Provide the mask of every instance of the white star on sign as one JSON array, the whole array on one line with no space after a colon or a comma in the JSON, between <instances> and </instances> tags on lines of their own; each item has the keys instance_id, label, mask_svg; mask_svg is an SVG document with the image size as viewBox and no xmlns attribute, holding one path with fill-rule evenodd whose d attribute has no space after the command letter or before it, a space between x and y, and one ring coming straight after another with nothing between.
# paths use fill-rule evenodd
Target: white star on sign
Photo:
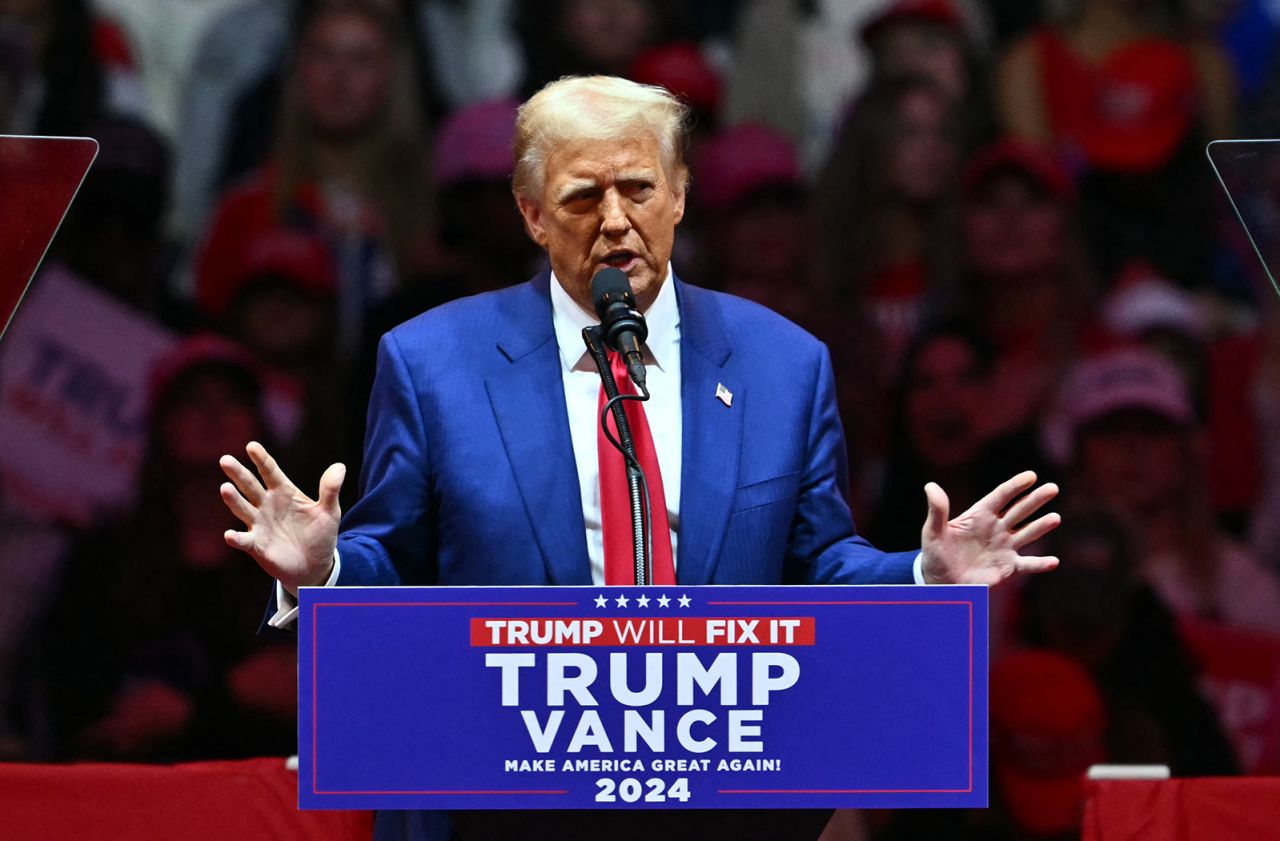
<instances>
[{"instance_id":1,"label":"white star on sign","mask_svg":"<svg viewBox=\"0 0 1280 841\"><path fill-rule=\"evenodd\" d=\"M602 608L606 606L608 599L601 594L597 596L594 601L596 608Z\"/></svg>"},{"instance_id":2,"label":"white star on sign","mask_svg":"<svg viewBox=\"0 0 1280 841\"><path fill-rule=\"evenodd\" d=\"M647 608L650 600L648 596L642 595L636 599L636 606L643 608Z\"/></svg>"},{"instance_id":3,"label":"white star on sign","mask_svg":"<svg viewBox=\"0 0 1280 841\"><path fill-rule=\"evenodd\" d=\"M667 596L663 595L657 599L657 603L659 607L663 608L667 608L671 600Z\"/></svg>"},{"instance_id":4,"label":"white star on sign","mask_svg":"<svg viewBox=\"0 0 1280 841\"><path fill-rule=\"evenodd\" d=\"M686 595L682 595L678 600L680 608L685 608L690 606L691 599Z\"/></svg>"},{"instance_id":5,"label":"white star on sign","mask_svg":"<svg viewBox=\"0 0 1280 841\"><path fill-rule=\"evenodd\" d=\"M629 601L625 595L619 595L615 600L617 607L626 607Z\"/></svg>"}]
</instances>

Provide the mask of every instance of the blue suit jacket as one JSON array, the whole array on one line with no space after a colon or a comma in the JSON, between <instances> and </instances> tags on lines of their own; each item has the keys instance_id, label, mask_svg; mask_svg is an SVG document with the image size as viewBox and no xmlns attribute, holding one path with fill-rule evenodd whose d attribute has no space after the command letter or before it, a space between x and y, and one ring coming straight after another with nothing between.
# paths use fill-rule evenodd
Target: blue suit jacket
<instances>
[{"instance_id":1,"label":"blue suit jacket","mask_svg":"<svg viewBox=\"0 0 1280 841\"><path fill-rule=\"evenodd\" d=\"M451 303L418 316L382 337L371 400L360 501L343 517L339 585L591 585L580 496L549 294L549 273L519 286ZM846 500L846 454L829 356L824 345L787 320L749 301L683 284L673 277L680 311L683 435L677 579L681 584L810 583L912 583L913 553L881 553L856 535ZM714 397L721 382L734 394L731 408Z\"/></svg>"}]
</instances>

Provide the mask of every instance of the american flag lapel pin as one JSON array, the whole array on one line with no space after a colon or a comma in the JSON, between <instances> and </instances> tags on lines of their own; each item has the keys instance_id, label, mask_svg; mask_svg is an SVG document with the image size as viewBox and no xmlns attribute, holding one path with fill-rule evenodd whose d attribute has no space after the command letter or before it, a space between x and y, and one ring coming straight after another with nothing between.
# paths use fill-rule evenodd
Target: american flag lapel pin
<instances>
[{"instance_id":1,"label":"american flag lapel pin","mask_svg":"<svg viewBox=\"0 0 1280 841\"><path fill-rule=\"evenodd\" d=\"M721 401L726 407L731 407L733 398L732 392L722 383L717 383L715 397Z\"/></svg>"}]
</instances>

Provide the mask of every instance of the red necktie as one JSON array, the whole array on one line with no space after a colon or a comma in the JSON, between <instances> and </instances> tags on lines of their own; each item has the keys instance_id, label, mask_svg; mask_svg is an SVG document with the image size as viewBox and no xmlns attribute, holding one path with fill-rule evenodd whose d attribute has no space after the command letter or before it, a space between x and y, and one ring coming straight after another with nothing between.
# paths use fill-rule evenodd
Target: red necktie
<instances>
[{"instance_id":1,"label":"red necktie","mask_svg":"<svg viewBox=\"0 0 1280 841\"><path fill-rule=\"evenodd\" d=\"M597 433L604 556L605 584L610 585L631 585L635 583L634 544L630 501L624 457L609 441L601 428ZM654 443L643 407L638 401L622 400L639 461L647 481L650 505L652 583L672 585L675 580L669 525L662 480ZM621 394L636 394L622 356L611 351L609 355L612 373ZM598 401L598 413L604 409L607 398L602 384ZM608 420L610 431L618 436L611 411Z\"/></svg>"}]
</instances>

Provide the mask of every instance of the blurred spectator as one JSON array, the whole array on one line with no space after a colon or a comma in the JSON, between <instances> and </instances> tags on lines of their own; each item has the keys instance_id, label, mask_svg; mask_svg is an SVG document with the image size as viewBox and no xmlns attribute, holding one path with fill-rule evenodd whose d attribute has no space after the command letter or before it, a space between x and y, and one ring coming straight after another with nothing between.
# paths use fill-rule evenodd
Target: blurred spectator
<instances>
[{"instance_id":1,"label":"blurred spectator","mask_svg":"<svg viewBox=\"0 0 1280 841\"><path fill-rule=\"evenodd\" d=\"M852 112L815 188L812 204L812 281L816 294L815 304L840 313L842 320L839 331L822 335L832 346L842 417L849 428L850 463L865 469L886 446L886 405L892 379L930 304L943 300L954 284L957 256L955 175L961 159L959 118L953 102L924 78L893 80L869 91Z\"/></svg>"},{"instance_id":2,"label":"blurred spectator","mask_svg":"<svg viewBox=\"0 0 1280 841\"><path fill-rule=\"evenodd\" d=\"M34 665L50 713L46 750L52 757L145 760L240 757L291 753L295 744L295 645L254 635L262 614L263 573L227 547L221 535L238 524L211 490L222 481L217 458L265 435L259 379L247 354L219 339L199 337L189 340L156 370L148 450L138 507L117 522L83 538L71 552L62 586L49 614Z\"/></svg>"},{"instance_id":3,"label":"blurred spectator","mask_svg":"<svg viewBox=\"0 0 1280 841\"><path fill-rule=\"evenodd\" d=\"M513 0L426 0L422 4L423 28L433 61L434 74L447 105L451 108L513 96L517 91L524 72L524 56L514 28L518 4Z\"/></svg>"},{"instance_id":4,"label":"blurred spectator","mask_svg":"<svg viewBox=\"0 0 1280 841\"><path fill-rule=\"evenodd\" d=\"M851 113L815 191L815 282L825 293L843 300L857 319L864 321L875 343L875 362L882 380L896 370L903 351L917 329L929 297L945 292L952 285L956 264L956 197L953 186L962 155L957 111L954 102L924 77L893 80L869 91Z\"/></svg>"},{"instance_id":5,"label":"blurred spectator","mask_svg":"<svg viewBox=\"0 0 1280 841\"><path fill-rule=\"evenodd\" d=\"M261 231L247 243L242 264L236 272L230 292L226 322L234 336L264 364L297 377L303 377L312 372L323 375L334 363L333 341L335 329L334 303L337 285L332 257L324 241L313 235L285 228Z\"/></svg>"},{"instance_id":6,"label":"blurred spectator","mask_svg":"<svg viewBox=\"0 0 1280 841\"><path fill-rule=\"evenodd\" d=\"M227 141L217 183L218 188L225 188L264 163L278 137L278 116L283 104L288 62L279 62L266 74L245 90L235 102L227 130ZM294 33L299 33L319 10L346 4L366 7L382 15L394 24L410 81L406 88L423 113L433 116L443 111L431 73L432 65L419 27L421 8L414 0L302 0L295 15Z\"/></svg>"},{"instance_id":7,"label":"blurred spectator","mask_svg":"<svg viewBox=\"0 0 1280 841\"><path fill-rule=\"evenodd\" d=\"M321 8L304 24L288 83L272 162L222 199L196 263L196 301L211 315L224 311L249 242L256 234L283 225L324 237L334 256L338 286L340 345L349 354L358 346L367 312L387 300L402 283L420 275L429 246L431 208L426 183L421 114L413 95L408 60L394 20L369 3L335 2Z\"/></svg>"},{"instance_id":8,"label":"blurred spectator","mask_svg":"<svg viewBox=\"0 0 1280 841\"><path fill-rule=\"evenodd\" d=\"M192 67L186 83L180 92L175 144L175 232L185 244L197 239L216 195L221 166L225 158L231 114L241 94L283 60L289 34L290 12L302 0L254 0L236 5L210 21L201 39L192 51Z\"/></svg>"},{"instance_id":9,"label":"blurred spectator","mask_svg":"<svg viewBox=\"0 0 1280 841\"><path fill-rule=\"evenodd\" d=\"M991 752L992 778L1004 811L1009 815L1020 839L1078 839L1083 816L1085 771L1092 765L1109 759L1103 737L1109 713L1094 681L1076 662L1050 652L1025 651L1005 656L993 664L990 680Z\"/></svg>"},{"instance_id":10,"label":"blurred spectator","mask_svg":"<svg viewBox=\"0 0 1280 841\"><path fill-rule=\"evenodd\" d=\"M681 99L691 110L690 149L685 159L695 158L700 141L718 129L722 102L722 79L695 42L683 41L661 44L641 51L627 72L627 77L639 83L663 87Z\"/></svg>"},{"instance_id":11,"label":"blurred spectator","mask_svg":"<svg viewBox=\"0 0 1280 841\"><path fill-rule=\"evenodd\" d=\"M1110 333L1142 344L1165 355L1179 367L1192 385L1194 394L1203 394L1202 352L1211 335L1208 318L1196 297L1165 279L1143 262L1137 261L1122 271L1117 282L1099 306L1103 324Z\"/></svg>"},{"instance_id":12,"label":"blurred spectator","mask_svg":"<svg viewBox=\"0 0 1280 841\"><path fill-rule=\"evenodd\" d=\"M198 239L219 189L259 164L270 149L278 122L272 117L279 106L282 68L287 66L293 33L322 6L331 4L334 0L252 0L232 7L209 23L193 54L193 65L180 99L183 104L177 125L174 232L187 244ZM366 4L392 15L398 13L419 82L413 93L435 102L432 65L426 43L428 23L427 9L408 0L367 0Z\"/></svg>"},{"instance_id":13,"label":"blurred spectator","mask_svg":"<svg viewBox=\"0 0 1280 841\"><path fill-rule=\"evenodd\" d=\"M99 142L99 152L51 247L50 255L89 283L171 326L182 321L166 286L173 257L162 230L169 197L170 158L167 146L150 128L136 121L120 119L96 123L87 129Z\"/></svg>"},{"instance_id":14,"label":"blurred spectator","mask_svg":"<svg viewBox=\"0 0 1280 841\"><path fill-rule=\"evenodd\" d=\"M734 58L729 75L725 118L729 123L758 120L789 136L797 146L805 172L820 171L852 103L873 83L892 76L876 73L859 33L875 17L898 18L909 28L937 15L930 10L941 5L930 0L816 0L804 2L782 0L752 0L744 4L735 34ZM975 44L981 42L982 3L971 0L957 0L952 6ZM928 38L928 50L910 50L913 59L928 56L926 63L935 68L945 62L946 41ZM945 80L944 89L963 88L971 79ZM912 63L912 69L901 68L907 74L924 70Z\"/></svg>"},{"instance_id":15,"label":"blurred spectator","mask_svg":"<svg viewBox=\"0 0 1280 841\"><path fill-rule=\"evenodd\" d=\"M252 0L92 0L95 7L119 22L128 39L135 57L141 86L145 97L145 111L149 124L167 140L174 139L180 111L182 91L188 85L198 43L212 22L234 7L247 4Z\"/></svg>"},{"instance_id":16,"label":"blurred spectator","mask_svg":"<svg viewBox=\"0 0 1280 841\"><path fill-rule=\"evenodd\" d=\"M92 13L87 0L3 0L0 4L0 30L4 30L2 44L13 53L7 59L22 68L10 75L14 89L9 93L10 105L0 113L7 118L0 131L19 134L82 135L92 123L113 115L142 116L145 111L130 49L117 25Z\"/></svg>"},{"instance_id":17,"label":"blurred spectator","mask_svg":"<svg viewBox=\"0 0 1280 841\"><path fill-rule=\"evenodd\" d=\"M971 160L963 179L964 284L957 307L967 313L996 348L997 355L984 419L990 435L1009 433L1030 424L1066 365L1073 359L1084 324L1092 287L1085 257L1076 234L1074 196L1068 178L1047 156L1018 141L1006 139L981 151Z\"/></svg>"},{"instance_id":18,"label":"blurred spectator","mask_svg":"<svg viewBox=\"0 0 1280 841\"><path fill-rule=\"evenodd\" d=\"M730 128L708 138L691 163L691 205L703 228L699 254L704 260L698 271L704 284L755 301L813 329L814 294L806 280L809 237L807 228L806 197L794 148L788 139L759 124L749 123Z\"/></svg>"},{"instance_id":19,"label":"blurred spectator","mask_svg":"<svg viewBox=\"0 0 1280 841\"><path fill-rule=\"evenodd\" d=\"M1196 296L1153 274L1148 266L1136 264L1124 273L1118 286L1100 303L1099 312L1104 329L1124 342L1141 344L1173 362L1185 377L1198 416L1204 419L1208 453L1207 464L1210 502L1220 525L1239 537L1247 536L1252 508L1257 504L1266 469L1260 454L1265 430L1271 426L1264 416L1268 390L1259 378L1263 343L1259 330L1228 330L1215 313L1210 299Z\"/></svg>"},{"instance_id":20,"label":"blurred spectator","mask_svg":"<svg viewBox=\"0 0 1280 841\"><path fill-rule=\"evenodd\" d=\"M1001 657L992 664L990 679L990 753L991 779L990 808L983 810L904 810L894 814L886 829L876 834L878 841L1073 841L1079 840L1084 804L1084 779L1089 766L1109 760L1104 738L1109 712L1094 680L1079 664L1057 653L1029 649Z\"/></svg>"},{"instance_id":21,"label":"blurred spectator","mask_svg":"<svg viewBox=\"0 0 1280 841\"><path fill-rule=\"evenodd\" d=\"M39 620L59 579L69 539L69 531L53 523L36 521L0 493L0 761L27 759L29 750L25 723L32 711L23 708L30 696L20 684L20 668L24 649L30 642L32 624Z\"/></svg>"},{"instance_id":22,"label":"blurred spectator","mask_svg":"<svg viewBox=\"0 0 1280 841\"><path fill-rule=\"evenodd\" d=\"M671 0L528 0L519 4L517 25L526 58L526 72L520 95L527 97L548 83L566 75L625 75L645 48L682 38L686 30L680 4Z\"/></svg>"},{"instance_id":23,"label":"blurred spectator","mask_svg":"<svg viewBox=\"0 0 1280 841\"><path fill-rule=\"evenodd\" d=\"M1191 655L1180 638L1172 612L1151 587L1137 576L1135 568L1141 556L1138 544L1116 518L1099 511L1072 508L1064 518L1064 525L1045 539L1041 551L1059 557L1063 564L1054 574L1028 581L1022 592L1022 636L1027 643L1062 653L1086 667L1101 689L1109 710L1106 740L1109 762L1169 765L1176 776L1222 775L1239 772L1232 748L1211 706L1198 690Z\"/></svg>"},{"instance_id":24,"label":"blurred spectator","mask_svg":"<svg viewBox=\"0 0 1280 841\"><path fill-rule=\"evenodd\" d=\"M305 487L315 483L336 454L342 452L348 401L344 399L344 388L350 379L340 365L337 344L337 283L331 250L320 237L295 230L280 228L257 233L247 244L223 322L230 333L262 363L268 421L283 455Z\"/></svg>"},{"instance_id":25,"label":"blurred spectator","mask_svg":"<svg viewBox=\"0 0 1280 841\"><path fill-rule=\"evenodd\" d=\"M1177 614L1211 619L1237 627L1280 632L1280 581L1242 546L1217 533L1208 501L1200 429L1184 379L1170 362L1145 350L1119 350L1080 363L1066 379L1044 429L1047 450L1071 472L1067 484L1078 495L1095 501L1130 526L1140 538L1143 554L1137 569Z\"/></svg>"},{"instance_id":26,"label":"blurred spectator","mask_svg":"<svg viewBox=\"0 0 1280 841\"><path fill-rule=\"evenodd\" d=\"M871 58L871 87L884 80L915 76L926 78L961 107L966 143L987 139L991 132L991 118L985 75L980 67L962 12L952 0L895 0L862 28L861 36Z\"/></svg>"},{"instance_id":27,"label":"blurred spectator","mask_svg":"<svg viewBox=\"0 0 1280 841\"><path fill-rule=\"evenodd\" d=\"M1020 470L1035 469L1046 479L1036 445L1027 432L992 440L983 416L989 408L988 391L994 360L993 349L979 334L961 323L948 323L926 330L907 353L894 403L889 451L875 511L865 532L873 543L888 550L906 550L920 543L920 529L927 507L922 489L928 481L936 481L947 490L953 513L967 510L987 490Z\"/></svg>"},{"instance_id":28,"label":"blurred spectator","mask_svg":"<svg viewBox=\"0 0 1280 841\"><path fill-rule=\"evenodd\" d=\"M1208 281L1209 249L1202 234L1208 227L1208 178L1200 151L1206 138L1229 137L1234 117L1234 89L1230 67L1214 42L1187 36L1184 20L1158 0L1079 0L1061 23L1041 28L1014 45L1003 58L996 79L997 110L1007 132L1054 149L1081 176L1082 221L1101 276L1111 278L1128 259L1142 256L1167 275L1188 286L1204 285Z\"/></svg>"},{"instance_id":29,"label":"blurred spectator","mask_svg":"<svg viewBox=\"0 0 1280 841\"><path fill-rule=\"evenodd\" d=\"M456 280L447 284L465 295L501 288L526 279L536 271L542 253L526 234L520 216L512 212L511 173L517 102L510 99L468 106L452 114L442 126L435 147L433 175L442 211L440 239L449 252L449 266ZM428 298L402 314L406 319L443 300Z\"/></svg>"}]
</instances>

